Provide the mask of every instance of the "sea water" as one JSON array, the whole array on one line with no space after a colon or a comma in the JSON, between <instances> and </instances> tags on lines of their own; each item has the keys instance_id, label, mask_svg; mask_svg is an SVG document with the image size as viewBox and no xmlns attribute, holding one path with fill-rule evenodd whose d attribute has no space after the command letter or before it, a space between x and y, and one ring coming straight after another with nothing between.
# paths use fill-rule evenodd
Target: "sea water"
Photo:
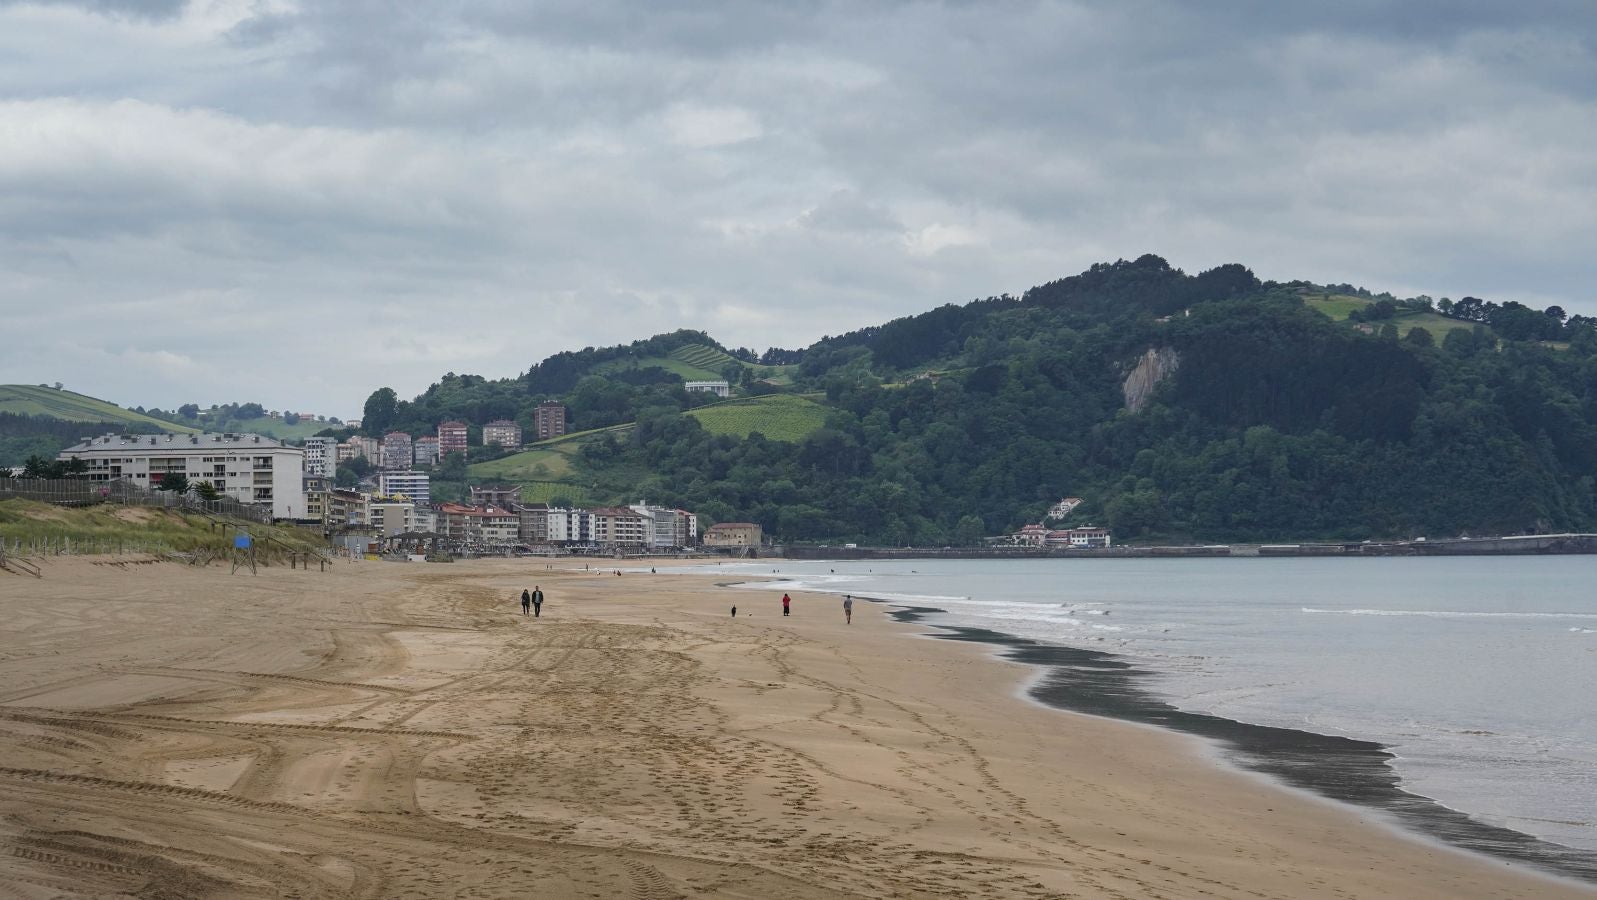
<instances>
[{"instance_id":1,"label":"sea water","mask_svg":"<svg viewBox=\"0 0 1597 900\"><path fill-rule=\"evenodd\" d=\"M984 629L1047 643L1109 652L1155 674L1141 684L1178 709L1250 723L1379 742L1392 752L1402 788L1489 823L1575 849L1597 849L1597 556L1325 559L1144 559L767 561L700 568L778 579L744 584L754 590L846 593L939 611L922 616L925 624ZM811 611L796 601L795 615L840 614L837 609Z\"/></svg>"}]
</instances>

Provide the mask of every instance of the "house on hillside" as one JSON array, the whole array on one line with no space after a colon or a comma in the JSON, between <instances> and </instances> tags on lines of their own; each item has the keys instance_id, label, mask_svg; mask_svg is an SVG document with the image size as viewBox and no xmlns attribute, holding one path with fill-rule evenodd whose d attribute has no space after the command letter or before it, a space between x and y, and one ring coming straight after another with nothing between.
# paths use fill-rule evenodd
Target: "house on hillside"
<instances>
[{"instance_id":1,"label":"house on hillside","mask_svg":"<svg viewBox=\"0 0 1597 900\"><path fill-rule=\"evenodd\" d=\"M691 392L700 391L709 392L723 398L729 397L730 389L729 382L722 380L687 381L684 386L686 391Z\"/></svg>"}]
</instances>

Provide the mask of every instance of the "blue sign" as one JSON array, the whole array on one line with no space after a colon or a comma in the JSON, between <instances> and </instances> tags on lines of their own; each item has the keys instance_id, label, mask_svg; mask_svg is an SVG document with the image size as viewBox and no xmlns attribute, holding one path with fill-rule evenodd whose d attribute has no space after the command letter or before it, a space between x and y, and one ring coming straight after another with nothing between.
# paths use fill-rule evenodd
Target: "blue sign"
<instances>
[{"instance_id":1,"label":"blue sign","mask_svg":"<svg viewBox=\"0 0 1597 900\"><path fill-rule=\"evenodd\" d=\"M249 549L252 544L252 537L247 533L240 533L236 534L233 544L234 548L239 549Z\"/></svg>"}]
</instances>

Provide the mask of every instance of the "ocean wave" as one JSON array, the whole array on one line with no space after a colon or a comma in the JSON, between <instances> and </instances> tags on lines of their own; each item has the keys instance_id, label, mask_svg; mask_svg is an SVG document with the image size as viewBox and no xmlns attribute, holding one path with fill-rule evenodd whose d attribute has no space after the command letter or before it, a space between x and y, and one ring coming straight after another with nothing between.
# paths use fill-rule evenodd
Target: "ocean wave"
<instances>
[{"instance_id":1,"label":"ocean wave","mask_svg":"<svg viewBox=\"0 0 1597 900\"><path fill-rule=\"evenodd\" d=\"M1367 609L1348 609L1344 610L1303 607L1302 612L1308 614L1323 614L1443 618L1499 618L1522 619L1590 619L1597 620L1597 614L1588 613L1519 612L1497 611L1477 612L1473 611L1395 610Z\"/></svg>"}]
</instances>

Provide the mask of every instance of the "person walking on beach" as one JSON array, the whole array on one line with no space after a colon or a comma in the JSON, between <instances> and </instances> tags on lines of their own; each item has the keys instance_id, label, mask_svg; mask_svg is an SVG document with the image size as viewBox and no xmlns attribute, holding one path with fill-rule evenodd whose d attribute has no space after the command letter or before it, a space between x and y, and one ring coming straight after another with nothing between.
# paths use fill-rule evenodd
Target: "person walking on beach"
<instances>
[{"instance_id":1,"label":"person walking on beach","mask_svg":"<svg viewBox=\"0 0 1597 900\"><path fill-rule=\"evenodd\" d=\"M531 604L531 597L528 591L524 589L521 594L521 604L524 616L528 615L529 608Z\"/></svg>"},{"instance_id":2,"label":"person walking on beach","mask_svg":"<svg viewBox=\"0 0 1597 900\"><path fill-rule=\"evenodd\" d=\"M843 610L845 614L845 620L846 624L851 624L853 601L851 595L846 595L843 604Z\"/></svg>"},{"instance_id":3,"label":"person walking on beach","mask_svg":"<svg viewBox=\"0 0 1597 900\"><path fill-rule=\"evenodd\" d=\"M733 605L731 608L731 617L737 617L737 606Z\"/></svg>"},{"instance_id":4,"label":"person walking on beach","mask_svg":"<svg viewBox=\"0 0 1597 900\"><path fill-rule=\"evenodd\" d=\"M541 608L544 601L543 591L535 584L531 598L531 602L533 609L534 617L541 617Z\"/></svg>"},{"instance_id":5,"label":"person walking on beach","mask_svg":"<svg viewBox=\"0 0 1597 900\"><path fill-rule=\"evenodd\" d=\"M785 592L782 599L783 615L788 616L790 612L791 597L787 594Z\"/></svg>"}]
</instances>

